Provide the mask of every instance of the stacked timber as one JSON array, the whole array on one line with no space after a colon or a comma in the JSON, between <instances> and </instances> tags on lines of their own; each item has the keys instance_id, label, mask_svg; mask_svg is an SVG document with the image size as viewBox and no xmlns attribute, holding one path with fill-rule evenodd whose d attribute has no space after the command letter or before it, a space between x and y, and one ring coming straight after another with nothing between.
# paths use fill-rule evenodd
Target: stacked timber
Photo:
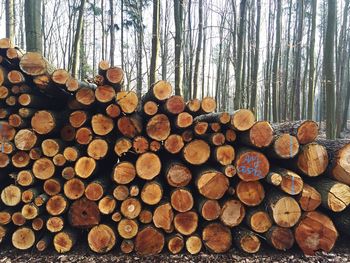
<instances>
[{"instance_id":1,"label":"stacked timber","mask_svg":"<svg viewBox=\"0 0 350 263\"><path fill-rule=\"evenodd\" d=\"M120 67L111 67L107 61L100 61L98 74L90 82L74 79L67 70L55 68L38 53L22 53L7 39L0 39L0 198L0 244L10 243L17 249L24 250L34 248L41 252L52 246L61 254L72 250L79 239L86 239L90 249L97 253L105 253L116 248L124 253L136 252L141 255L151 255L166 251L175 254L186 252L196 254L204 250L215 253L226 253L234 246L246 253L257 253L263 242L278 250L287 250L297 243L304 253L311 254L318 250L331 251L340 233L349 234L350 174L350 144L346 141L333 141L317 140L318 126L313 120L281 124L271 124L266 121L256 121L251 110L241 109L232 112L216 112L216 101L209 97L187 101L182 97L174 94L171 84L163 80L154 83L140 99L133 90L123 90L124 73Z\"/></svg>"}]
</instances>

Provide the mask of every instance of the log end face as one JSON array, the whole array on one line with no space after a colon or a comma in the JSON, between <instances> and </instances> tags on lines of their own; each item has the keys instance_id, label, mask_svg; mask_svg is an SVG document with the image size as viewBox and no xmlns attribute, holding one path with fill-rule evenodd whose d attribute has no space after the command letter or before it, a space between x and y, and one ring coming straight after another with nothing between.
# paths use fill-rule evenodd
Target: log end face
<instances>
[{"instance_id":1,"label":"log end face","mask_svg":"<svg viewBox=\"0 0 350 263\"><path fill-rule=\"evenodd\" d=\"M325 172L326 169L328 165L329 160L327 151L325 147L316 143L312 143L305 145L305 146L302 150L298 156L297 165L300 170L305 174L311 177L319 176L320 175Z\"/></svg>"}]
</instances>

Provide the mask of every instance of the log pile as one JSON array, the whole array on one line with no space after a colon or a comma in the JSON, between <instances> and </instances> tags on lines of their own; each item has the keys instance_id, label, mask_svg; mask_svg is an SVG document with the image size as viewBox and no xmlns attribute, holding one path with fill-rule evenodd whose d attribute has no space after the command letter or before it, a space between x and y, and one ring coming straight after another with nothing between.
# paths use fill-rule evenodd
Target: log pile
<instances>
[{"instance_id":1,"label":"log pile","mask_svg":"<svg viewBox=\"0 0 350 263\"><path fill-rule=\"evenodd\" d=\"M11 45L9 39L0 39L0 179L0 244L10 243L17 249L24 250L34 248L41 252L50 247L61 253L71 251L78 240L86 239L91 250L97 253L105 253L114 249L127 253L136 252L141 255L151 255L166 251L175 254L185 252L195 254L205 250L215 253L224 253L234 246L247 253L257 253L263 241L280 251L290 249L295 243L308 255L318 250L331 251L340 233L350 234L350 164L350 146L349 142L317 140L318 127L315 122L309 121L272 125L265 121L256 121L253 113L245 108L232 112L216 112L216 101L208 97L185 102L183 97L174 95L171 84L162 80L153 84L140 99L134 91L123 90L123 70L118 67L110 67L107 61L100 62L98 75L90 82L74 79L66 70L53 68L44 57L36 53L22 53Z\"/></svg>"}]
</instances>

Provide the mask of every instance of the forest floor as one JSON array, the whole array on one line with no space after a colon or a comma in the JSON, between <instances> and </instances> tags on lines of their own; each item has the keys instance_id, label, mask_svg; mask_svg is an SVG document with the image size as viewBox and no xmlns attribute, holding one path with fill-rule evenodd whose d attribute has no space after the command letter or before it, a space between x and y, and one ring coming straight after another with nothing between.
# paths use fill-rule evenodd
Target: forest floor
<instances>
[{"instance_id":1,"label":"forest floor","mask_svg":"<svg viewBox=\"0 0 350 263\"><path fill-rule=\"evenodd\" d=\"M191 263L203 262L218 263L234 262L257 263L280 263L305 262L312 263L331 262L340 263L350 262L350 248L348 240L339 240L336 245L334 251L329 253L321 252L317 252L315 256L304 256L299 249L294 248L286 252L281 252L273 250L268 247L263 247L259 253L252 255L245 254L235 249L231 249L228 253L222 254L210 254L202 252L198 255L181 254L177 255L172 255L166 252L156 256L146 257L141 257L134 253L126 255L113 251L104 255L96 254L87 249L87 244L80 244L75 247L73 251L62 255L50 249L42 253L38 253L33 251L22 252L11 248L0 247L0 263L19 263L26 262L30 263L34 262L41 263L62 263L66 262L73 263L98 263L117 262L129 263L127 262L158 263L173 262L178 263L182 262Z\"/></svg>"}]
</instances>

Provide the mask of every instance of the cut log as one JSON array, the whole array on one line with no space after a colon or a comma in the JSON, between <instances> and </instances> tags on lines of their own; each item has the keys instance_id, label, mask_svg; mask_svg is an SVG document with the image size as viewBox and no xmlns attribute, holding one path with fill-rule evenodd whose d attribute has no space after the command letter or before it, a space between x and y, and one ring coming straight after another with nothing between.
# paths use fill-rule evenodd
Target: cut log
<instances>
[{"instance_id":1,"label":"cut log","mask_svg":"<svg viewBox=\"0 0 350 263\"><path fill-rule=\"evenodd\" d=\"M313 182L312 186L318 191L321 195L322 206L334 212L340 212L344 210L349 206L350 202L350 188L348 185L332 180L326 178Z\"/></svg>"},{"instance_id":2,"label":"cut log","mask_svg":"<svg viewBox=\"0 0 350 263\"><path fill-rule=\"evenodd\" d=\"M58 233L54 236L53 243L55 250L59 253L65 253L70 251L75 244L77 240L77 238L75 233L73 230L69 230L67 229Z\"/></svg>"},{"instance_id":3,"label":"cut log","mask_svg":"<svg viewBox=\"0 0 350 263\"><path fill-rule=\"evenodd\" d=\"M104 85L102 86L98 86L95 90L95 97L97 101L103 104L110 103L115 98L116 94L116 93L113 87L108 85Z\"/></svg>"},{"instance_id":4,"label":"cut log","mask_svg":"<svg viewBox=\"0 0 350 263\"><path fill-rule=\"evenodd\" d=\"M105 187L105 182L98 180L96 180L91 182L86 186L85 191L85 197L89 200L93 201L97 201L101 199L103 196L104 195L106 186Z\"/></svg>"},{"instance_id":5,"label":"cut log","mask_svg":"<svg viewBox=\"0 0 350 263\"><path fill-rule=\"evenodd\" d=\"M244 204L248 206L256 206L260 204L263 200L265 196L265 193L263 185L258 181L251 181L247 182L243 181L241 181L237 184L236 189L236 194L239 200Z\"/></svg>"},{"instance_id":6,"label":"cut log","mask_svg":"<svg viewBox=\"0 0 350 263\"><path fill-rule=\"evenodd\" d=\"M159 203L163 196L163 189L161 185L161 184L156 181L149 181L151 182L147 182L143 187L141 191L141 200L146 204L151 205L155 205Z\"/></svg>"},{"instance_id":7,"label":"cut log","mask_svg":"<svg viewBox=\"0 0 350 263\"><path fill-rule=\"evenodd\" d=\"M41 191L37 188L31 188L24 190L22 193L22 202L27 204L28 203L33 202L36 197L39 196L40 192L38 191Z\"/></svg>"},{"instance_id":8,"label":"cut log","mask_svg":"<svg viewBox=\"0 0 350 263\"><path fill-rule=\"evenodd\" d=\"M194 199L191 192L188 190L183 188L179 188L172 191L170 199L171 201L171 205L176 211L181 212L186 212L192 209L194 205Z\"/></svg>"},{"instance_id":9,"label":"cut log","mask_svg":"<svg viewBox=\"0 0 350 263\"><path fill-rule=\"evenodd\" d=\"M244 206L240 201L232 199L230 199L225 202L222 207L220 218L221 222L227 226L229 227L233 227L238 225L241 223L245 216L245 210Z\"/></svg>"},{"instance_id":10,"label":"cut log","mask_svg":"<svg viewBox=\"0 0 350 263\"><path fill-rule=\"evenodd\" d=\"M119 185L115 187L113 191L113 195L116 200L120 201L124 201L129 195L129 190L127 186L123 185Z\"/></svg>"},{"instance_id":11,"label":"cut log","mask_svg":"<svg viewBox=\"0 0 350 263\"><path fill-rule=\"evenodd\" d=\"M84 125L87 121L88 119L88 115L86 111L78 110L77 111L73 111L69 116L69 122L71 126L75 128L79 128Z\"/></svg>"},{"instance_id":12,"label":"cut log","mask_svg":"<svg viewBox=\"0 0 350 263\"><path fill-rule=\"evenodd\" d=\"M114 197L110 195L107 195L103 197L103 198L99 200L98 204L98 208L101 213L105 215L109 215L112 214L115 210L117 203L115 198L114 200Z\"/></svg>"},{"instance_id":13,"label":"cut log","mask_svg":"<svg viewBox=\"0 0 350 263\"><path fill-rule=\"evenodd\" d=\"M292 231L288 228L276 226L274 225L265 233L265 237L267 242L275 249L285 251L289 249L293 246L294 242L294 236Z\"/></svg>"},{"instance_id":14,"label":"cut log","mask_svg":"<svg viewBox=\"0 0 350 263\"><path fill-rule=\"evenodd\" d=\"M300 206L303 211L313 211L317 209L321 204L321 194L313 187L307 184L304 184L303 187L302 191L297 198L297 200Z\"/></svg>"},{"instance_id":15,"label":"cut log","mask_svg":"<svg viewBox=\"0 0 350 263\"><path fill-rule=\"evenodd\" d=\"M39 215L39 209L35 204L31 203L32 204L25 204L22 208L21 212L24 218L28 220L31 220L35 218Z\"/></svg>"},{"instance_id":16,"label":"cut log","mask_svg":"<svg viewBox=\"0 0 350 263\"><path fill-rule=\"evenodd\" d=\"M52 233L57 233L61 231L64 227L65 223L63 218L61 217L53 216L55 217L50 217L46 222L46 226L47 230L51 232Z\"/></svg>"},{"instance_id":17,"label":"cut log","mask_svg":"<svg viewBox=\"0 0 350 263\"><path fill-rule=\"evenodd\" d=\"M24 54L20 61L19 68L20 66L21 71L30 76L36 76L43 75L49 73L49 74L53 73L53 69L51 65L49 65L45 58L39 53L33 52L26 52L28 53Z\"/></svg>"},{"instance_id":18,"label":"cut log","mask_svg":"<svg viewBox=\"0 0 350 263\"><path fill-rule=\"evenodd\" d=\"M234 148L230 145L221 145L223 146L219 146L215 147L212 153L212 159L224 166L231 164L235 158L235 152Z\"/></svg>"},{"instance_id":19,"label":"cut log","mask_svg":"<svg viewBox=\"0 0 350 263\"><path fill-rule=\"evenodd\" d=\"M66 197L71 200L76 200L83 196L84 195L85 187L84 182L76 177L65 182L63 189Z\"/></svg>"},{"instance_id":20,"label":"cut log","mask_svg":"<svg viewBox=\"0 0 350 263\"><path fill-rule=\"evenodd\" d=\"M244 181L254 181L262 179L266 176L269 171L270 166L268 160L265 155L259 152L245 148L241 148L236 152L235 165L237 171L237 175Z\"/></svg>"},{"instance_id":21,"label":"cut log","mask_svg":"<svg viewBox=\"0 0 350 263\"><path fill-rule=\"evenodd\" d=\"M90 228L99 224L101 219L100 218L100 212L98 207L96 203L87 199L83 197L83 198L73 202L69 209L68 216L69 222L72 227L81 228Z\"/></svg>"},{"instance_id":22,"label":"cut log","mask_svg":"<svg viewBox=\"0 0 350 263\"><path fill-rule=\"evenodd\" d=\"M41 194L34 199L34 204L39 207L43 206L48 200L49 198L49 196L43 193L44 194Z\"/></svg>"},{"instance_id":23,"label":"cut log","mask_svg":"<svg viewBox=\"0 0 350 263\"><path fill-rule=\"evenodd\" d=\"M122 68L118 67L111 67L108 69L107 70L105 75L107 83L111 85L118 91L120 91L122 85L124 80L124 72Z\"/></svg>"},{"instance_id":24,"label":"cut log","mask_svg":"<svg viewBox=\"0 0 350 263\"><path fill-rule=\"evenodd\" d=\"M87 150L87 154L91 157L96 160L99 160L105 158L108 152L109 146L108 147L108 143L105 139L99 138L92 140L89 144Z\"/></svg>"},{"instance_id":25,"label":"cut log","mask_svg":"<svg viewBox=\"0 0 350 263\"><path fill-rule=\"evenodd\" d=\"M225 175L218 171L211 169L203 169L205 170L198 172L196 178L196 185L198 190L200 194L207 198L217 200L223 197L229 186L229 181L227 177Z\"/></svg>"},{"instance_id":26,"label":"cut log","mask_svg":"<svg viewBox=\"0 0 350 263\"><path fill-rule=\"evenodd\" d=\"M40 110L42 111L37 111L34 115L31 120L31 125L35 132L42 135L48 134L56 129L56 128L59 124L59 122L58 115L52 112L45 110Z\"/></svg>"},{"instance_id":27,"label":"cut log","mask_svg":"<svg viewBox=\"0 0 350 263\"><path fill-rule=\"evenodd\" d=\"M36 237L35 238L35 234L33 230L27 227L21 227L14 231L12 235L12 245L16 248L20 250L26 250L30 248L34 245Z\"/></svg>"},{"instance_id":28,"label":"cut log","mask_svg":"<svg viewBox=\"0 0 350 263\"><path fill-rule=\"evenodd\" d=\"M183 237L179 234L175 234L167 239L167 247L170 253L174 254L178 254L181 252L185 245L185 241Z\"/></svg>"},{"instance_id":29,"label":"cut log","mask_svg":"<svg viewBox=\"0 0 350 263\"><path fill-rule=\"evenodd\" d=\"M133 219L137 218L141 211L142 206L139 200L135 198L128 198L122 202L120 209L121 213L127 218L129 219Z\"/></svg>"},{"instance_id":30,"label":"cut log","mask_svg":"<svg viewBox=\"0 0 350 263\"><path fill-rule=\"evenodd\" d=\"M193 236L188 237L186 241L186 249L189 253L193 255L197 254L201 251L202 247L202 241L200 237L196 235L191 235Z\"/></svg>"},{"instance_id":31,"label":"cut log","mask_svg":"<svg viewBox=\"0 0 350 263\"><path fill-rule=\"evenodd\" d=\"M221 208L219 202L216 200L206 199L199 202L199 212L202 217L206 220L208 221L212 221L218 219L220 216L221 212Z\"/></svg>"},{"instance_id":32,"label":"cut log","mask_svg":"<svg viewBox=\"0 0 350 263\"><path fill-rule=\"evenodd\" d=\"M259 237L253 232L243 227L238 227L233 230L233 239L236 246L240 249L246 253L252 254L258 252L260 248L261 243Z\"/></svg>"},{"instance_id":33,"label":"cut log","mask_svg":"<svg viewBox=\"0 0 350 263\"><path fill-rule=\"evenodd\" d=\"M26 219L24 217L21 212L16 212L12 214L11 219L14 225L17 226L22 226L26 223Z\"/></svg>"},{"instance_id":34,"label":"cut log","mask_svg":"<svg viewBox=\"0 0 350 263\"><path fill-rule=\"evenodd\" d=\"M111 104L106 107L106 113L108 117L109 115L109 117L114 119L120 116L121 112L121 110L119 106L115 104Z\"/></svg>"},{"instance_id":35,"label":"cut log","mask_svg":"<svg viewBox=\"0 0 350 263\"><path fill-rule=\"evenodd\" d=\"M247 109L241 109L234 112L231 117L230 125L234 130L241 131L246 131L248 130L254 125L255 121L255 117L252 111L251 111Z\"/></svg>"},{"instance_id":36,"label":"cut log","mask_svg":"<svg viewBox=\"0 0 350 263\"><path fill-rule=\"evenodd\" d=\"M146 152L138 157L137 161L135 166L137 175L141 178L147 180L151 180L158 176L161 170L161 162L159 158L156 154L150 152Z\"/></svg>"},{"instance_id":37,"label":"cut log","mask_svg":"<svg viewBox=\"0 0 350 263\"><path fill-rule=\"evenodd\" d=\"M147 101L143 106L143 113L147 116L154 116L158 111L158 104L156 102L152 101Z\"/></svg>"},{"instance_id":38,"label":"cut log","mask_svg":"<svg viewBox=\"0 0 350 263\"><path fill-rule=\"evenodd\" d=\"M124 116L118 119L117 124L117 126L122 135L127 137L129 138L133 138L140 134L142 131L142 121L140 118L140 116L133 114L135 115L125 116Z\"/></svg>"},{"instance_id":39,"label":"cut log","mask_svg":"<svg viewBox=\"0 0 350 263\"><path fill-rule=\"evenodd\" d=\"M182 130L189 127L193 124L193 116L186 112L182 112L176 116L175 123L174 123L176 128Z\"/></svg>"},{"instance_id":40,"label":"cut log","mask_svg":"<svg viewBox=\"0 0 350 263\"><path fill-rule=\"evenodd\" d=\"M33 173L35 177L41 180L46 180L50 178L54 175L55 171L55 167L54 163L48 158L44 157L35 161L32 168Z\"/></svg>"},{"instance_id":41,"label":"cut log","mask_svg":"<svg viewBox=\"0 0 350 263\"><path fill-rule=\"evenodd\" d=\"M114 147L114 152L120 157L126 154L132 147L132 143L130 139L123 137L117 140Z\"/></svg>"},{"instance_id":42,"label":"cut log","mask_svg":"<svg viewBox=\"0 0 350 263\"><path fill-rule=\"evenodd\" d=\"M247 131L243 132L239 137L240 141L249 146L252 146L258 148L262 148L267 147L272 143L273 139L273 134L274 132L269 122L265 121L258 121Z\"/></svg>"},{"instance_id":43,"label":"cut log","mask_svg":"<svg viewBox=\"0 0 350 263\"><path fill-rule=\"evenodd\" d=\"M137 95L134 91L121 91L117 93L116 97L116 101L117 103L120 107L123 113L130 114L135 112L138 106L138 102L139 102Z\"/></svg>"},{"instance_id":44,"label":"cut log","mask_svg":"<svg viewBox=\"0 0 350 263\"><path fill-rule=\"evenodd\" d=\"M152 219L153 215L151 211L146 209L143 209L140 213L138 217L139 221L144 224L148 224L152 222Z\"/></svg>"},{"instance_id":45,"label":"cut log","mask_svg":"<svg viewBox=\"0 0 350 263\"><path fill-rule=\"evenodd\" d=\"M143 102L152 101L152 100L160 102L160 101L164 101L170 97L172 93L172 87L170 83L166 81L162 80L160 80L151 86L149 90L147 92L142 99Z\"/></svg>"},{"instance_id":46,"label":"cut log","mask_svg":"<svg viewBox=\"0 0 350 263\"><path fill-rule=\"evenodd\" d=\"M207 122L196 122L194 125L193 129L196 135L203 135L207 132L209 125Z\"/></svg>"},{"instance_id":47,"label":"cut log","mask_svg":"<svg viewBox=\"0 0 350 263\"><path fill-rule=\"evenodd\" d=\"M205 163L209 159L210 155L210 148L208 144L205 141L196 139L186 144L182 151L183 158L189 163L193 165L201 165Z\"/></svg>"},{"instance_id":48,"label":"cut log","mask_svg":"<svg viewBox=\"0 0 350 263\"><path fill-rule=\"evenodd\" d=\"M168 163L164 164L164 173L166 178L169 185L175 187L183 187L189 184L192 178L192 174L190 170L183 164L177 161L169 161Z\"/></svg>"},{"instance_id":49,"label":"cut log","mask_svg":"<svg viewBox=\"0 0 350 263\"><path fill-rule=\"evenodd\" d=\"M273 168L266 178L267 182L279 188L284 192L290 195L297 195L301 193L303 189L304 184L302 178L297 174L290 170L282 168Z\"/></svg>"},{"instance_id":50,"label":"cut log","mask_svg":"<svg viewBox=\"0 0 350 263\"><path fill-rule=\"evenodd\" d=\"M38 251L41 252L45 251L52 243L52 237L51 235L47 235L43 237L36 243L36 245L35 246Z\"/></svg>"},{"instance_id":51,"label":"cut log","mask_svg":"<svg viewBox=\"0 0 350 263\"><path fill-rule=\"evenodd\" d=\"M67 200L66 199L63 195L58 194L58 195L53 196L48 200L46 204L46 208L47 212L51 215L56 216L63 214L68 208L69 205Z\"/></svg>"},{"instance_id":52,"label":"cut log","mask_svg":"<svg viewBox=\"0 0 350 263\"><path fill-rule=\"evenodd\" d=\"M171 205L169 204L171 203L164 203L164 204L157 206L157 207L154 211L152 219L154 224L157 228L161 228L166 231L168 231L172 229L172 224L174 217L174 213Z\"/></svg>"},{"instance_id":53,"label":"cut log","mask_svg":"<svg viewBox=\"0 0 350 263\"><path fill-rule=\"evenodd\" d=\"M96 100L94 90L90 88L84 87L80 88L79 88L75 95L75 99L81 104L85 106L89 106L93 104L95 101Z\"/></svg>"},{"instance_id":54,"label":"cut log","mask_svg":"<svg viewBox=\"0 0 350 263\"><path fill-rule=\"evenodd\" d=\"M14 212L9 209L5 209L7 210L0 211L0 225L6 225L10 223L12 219L12 213Z\"/></svg>"},{"instance_id":55,"label":"cut log","mask_svg":"<svg viewBox=\"0 0 350 263\"><path fill-rule=\"evenodd\" d=\"M89 177L95 172L96 168L96 162L93 158L89 157L80 157L75 164L75 168L76 175L84 179L88 178Z\"/></svg>"},{"instance_id":56,"label":"cut log","mask_svg":"<svg viewBox=\"0 0 350 263\"><path fill-rule=\"evenodd\" d=\"M62 183L60 179L58 178L52 178L45 180L45 181L43 185L43 189L46 194L50 196L52 196L56 195L60 192L61 192L62 187Z\"/></svg>"},{"instance_id":57,"label":"cut log","mask_svg":"<svg viewBox=\"0 0 350 263\"><path fill-rule=\"evenodd\" d=\"M176 154L180 152L184 146L184 142L182 137L180 135L176 134L171 134L165 141L164 146L165 150L172 154Z\"/></svg>"},{"instance_id":58,"label":"cut log","mask_svg":"<svg viewBox=\"0 0 350 263\"><path fill-rule=\"evenodd\" d=\"M260 233L264 233L268 231L271 227L272 225L272 221L269 215L263 208L259 207L255 208L251 208L247 209L245 219L245 223L255 232Z\"/></svg>"},{"instance_id":59,"label":"cut log","mask_svg":"<svg viewBox=\"0 0 350 263\"><path fill-rule=\"evenodd\" d=\"M159 152L163 147L163 145L158 141L155 140L151 141L149 149L153 152Z\"/></svg>"},{"instance_id":60,"label":"cut log","mask_svg":"<svg viewBox=\"0 0 350 263\"><path fill-rule=\"evenodd\" d=\"M348 161L350 157L350 143L346 144L338 150L337 150L332 159L331 164L331 168L330 173L332 177L336 180L344 183L348 185L350 185L350 172L349 161Z\"/></svg>"},{"instance_id":61,"label":"cut log","mask_svg":"<svg viewBox=\"0 0 350 263\"><path fill-rule=\"evenodd\" d=\"M302 147L300 152L298 156L294 167L295 167L304 174L308 176L313 177L318 176L325 172L328 165L328 155L327 151L325 147L319 144L315 143L311 143Z\"/></svg>"},{"instance_id":62,"label":"cut log","mask_svg":"<svg viewBox=\"0 0 350 263\"><path fill-rule=\"evenodd\" d=\"M192 211L187 211L189 212L180 213L176 214L174 218L174 226L176 231L183 235L187 236L191 235L197 230L198 226L198 215L196 212Z\"/></svg>"},{"instance_id":63,"label":"cut log","mask_svg":"<svg viewBox=\"0 0 350 263\"><path fill-rule=\"evenodd\" d=\"M165 241L164 235L158 230L151 226L146 226L145 228L139 231L136 237L135 242L135 251L139 254L144 256L151 255L159 254L163 249Z\"/></svg>"},{"instance_id":64,"label":"cut log","mask_svg":"<svg viewBox=\"0 0 350 263\"><path fill-rule=\"evenodd\" d=\"M147 152L149 149L149 143L147 138L143 136L138 136L134 138L132 144L133 149L136 153L141 154Z\"/></svg>"},{"instance_id":65,"label":"cut log","mask_svg":"<svg viewBox=\"0 0 350 263\"><path fill-rule=\"evenodd\" d=\"M299 143L296 137L293 136L289 134L283 134L275 136L274 141L270 148L268 153L274 158L281 159L289 159L294 157L298 154L299 150Z\"/></svg>"},{"instance_id":66,"label":"cut log","mask_svg":"<svg viewBox=\"0 0 350 263\"><path fill-rule=\"evenodd\" d=\"M118 224L118 225L117 229L120 236L125 239L131 239L133 238L137 235L138 231L138 222L137 224L136 220L128 219L122 219Z\"/></svg>"},{"instance_id":67,"label":"cut log","mask_svg":"<svg viewBox=\"0 0 350 263\"><path fill-rule=\"evenodd\" d=\"M292 134L290 135L296 136L300 144L307 144L313 142L316 138L318 134L319 130L318 124L314 121L310 120L302 120L300 121L292 122L288 122L277 124L273 124L274 129L279 133L283 133L281 132Z\"/></svg>"},{"instance_id":68,"label":"cut log","mask_svg":"<svg viewBox=\"0 0 350 263\"><path fill-rule=\"evenodd\" d=\"M314 255L316 251L321 250L326 252L330 252L333 248L338 237L338 232L335 227L331 219L327 216L319 212L315 211L304 213L303 217L296 227L295 230L295 239L298 245L301 249L306 255Z\"/></svg>"},{"instance_id":69,"label":"cut log","mask_svg":"<svg viewBox=\"0 0 350 263\"><path fill-rule=\"evenodd\" d=\"M122 240L120 247L122 253L128 254L133 252L134 250L134 244L133 240Z\"/></svg>"},{"instance_id":70,"label":"cut log","mask_svg":"<svg viewBox=\"0 0 350 263\"><path fill-rule=\"evenodd\" d=\"M114 181L118 184L127 184L133 181L136 175L136 170L134 164L130 162L126 161L122 162L120 162L115 165L113 170L113 174L112 176Z\"/></svg>"},{"instance_id":71,"label":"cut log","mask_svg":"<svg viewBox=\"0 0 350 263\"><path fill-rule=\"evenodd\" d=\"M108 252L112 250L116 243L116 236L112 228L109 226L105 224L102 224L95 226L89 231L87 239L88 240L88 244L91 250L97 253L104 253Z\"/></svg>"},{"instance_id":72,"label":"cut log","mask_svg":"<svg viewBox=\"0 0 350 263\"><path fill-rule=\"evenodd\" d=\"M147 123L146 128L146 132L149 137L154 140L159 141L163 141L169 137L170 133L170 122L167 116L163 114L155 114Z\"/></svg>"},{"instance_id":73,"label":"cut log","mask_svg":"<svg viewBox=\"0 0 350 263\"><path fill-rule=\"evenodd\" d=\"M17 174L16 179L17 184L18 184L25 187L33 185L35 181L33 173L29 170L22 170Z\"/></svg>"},{"instance_id":74,"label":"cut log","mask_svg":"<svg viewBox=\"0 0 350 263\"><path fill-rule=\"evenodd\" d=\"M43 229L45 223L44 219L40 217L36 217L32 222L32 229L36 231L39 231Z\"/></svg>"},{"instance_id":75,"label":"cut log","mask_svg":"<svg viewBox=\"0 0 350 263\"><path fill-rule=\"evenodd\" d=\"M114 127L114 123L112 119L102 114L97 114L93 116L91 121L91 125L94 133L98 135L103 136L108 134L112 131Z\"/></svg>"},{"instance_id":76,"label":"cut log","mask_svg":"<svg viewBox=\"0 0 350 263\"><path fill-rule=\"evenodd\" d=\"M11 185L4 187L1 192L1 201L7 206L12 207L18 205L21 201L22 190L17 186L12 184Z\"/></svg>"},{"instance_id":77,"label":"cut log","mask_svg":"<svg viewBox=\"0 0 350 263\"><path fill-rule=\"evenodd\" d=\"M164 112L169 115L175 115L179 114L185 110L185 102L182 96L174 95L167 99L163 106Z\"/></svg>"},{"instance_id":78,"label":"cut log","mask_svg":"<svg viewBox=\"0 0 350 263\"><path fill-rule=\"evenodd\" d=\"M231 232L229 228L219 223L212 223L203 228L202 235L203 242L206 248L210 251L214 253L222 253L226 252L231 248L232 242L232 237Z\"/></svg>"},{"instance_id":79,"label":"cut log","mask_svg":"<svg viewBox=\"0 0 350 263\"><path fill-rule=\"evenodd\" d=\"M214 99L210 97L204 97L201 102L200 108L202 112L207 114L210 113L214 112L216 109L216 103L215 99Z\"/></svg>"},{"instance_id":80,"label":"cut log","mask_svg":"<svg viewBox=\"0 0 350 263\"><path fill-rule=\"evenodd\" d=\"M268 209L270 215L273 220L278 226L285 227L289 228L294 226L299 220L301 216L301 210L299 205L295 199L281 192L277 191L268 191L266 198L266 206Z\"/></svg>"}]
</instances>

